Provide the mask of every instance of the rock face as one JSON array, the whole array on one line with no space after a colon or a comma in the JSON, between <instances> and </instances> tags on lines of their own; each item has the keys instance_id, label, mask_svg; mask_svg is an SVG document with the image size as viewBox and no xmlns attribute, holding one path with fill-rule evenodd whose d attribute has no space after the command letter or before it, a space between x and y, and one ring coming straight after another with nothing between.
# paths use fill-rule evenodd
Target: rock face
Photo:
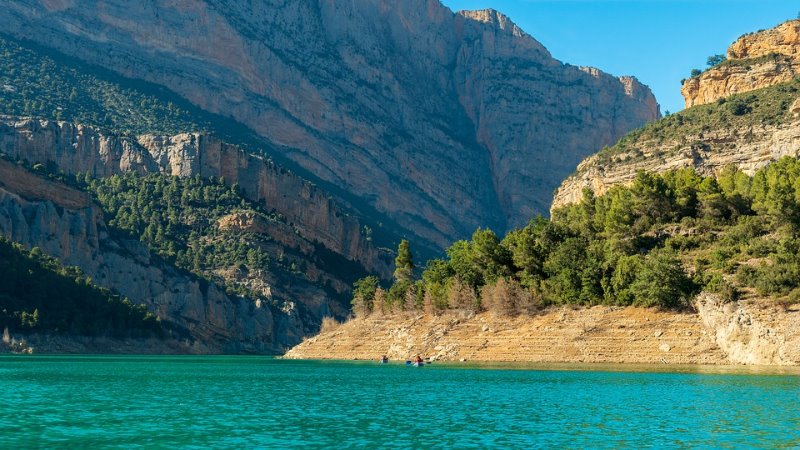
<instances>
[{"instance_id":1,"label":"rock face","mask_svg":"<svg viewBox=\"0 0 800 450\"><path fill-rule=\"evenodd\" d=\"M752 302L724 303L711 295L701 295L697 300L698 313L721 349L726 353L730 362L740 364L771 365L800 365L800 324L797 319L799 312L795 309L781 309L775 306L760 306Z\"/></svg>"},{"instance_id":2,"label":"rock face","mask_svg":"<svg viewBox=\"0 0 800 450\"><path fill-rule=\"evenodd\" d=\"M800 20L792 20L768 30L742 36L729 47L727 54L728 60L710 69L698 76L685 80L681 90L687 108L697 105L710 103L733 94L742 93L788 81L800 75Z\"/></svg>"},{"instance_id":3,"label":"rock face","mask_svg":"<svg viewBox=\"0 0 800 450\"><path fill-rule=\"evenodd\" d=\"M552 209L579 201L582 197L584 188L591 188L596 195L602 195L615 185L624 185L633 181L638 171L659 172L690 167L705 175L714 175L726 166L735 165L749 175L753 175L756 170L784 156L800 157L800 120L795 115L793 120L779 125L754 124L746 129L720 129L682 136L678 139L643 141L635 144L642 156L634 157L630 154L621 155L611 163L603 163L600 154L589 157L579 165L576 173L564 180L554 196Z\"/></svg>"},{"instance_id":4,"label":"rock face","mask_svg":"<svg viewBox=\"0 0 800 450\"><path fill-rule=\"evenodd\" d=\"M168 324L185 346L172 350L205 353L278 353L301 338L304 332L298 317L271 310L268 306L241 299L231 298L216 286L175 268L157 258L140 242L113 236L106 227L101 209L93 204L87 194L64 185L42 179L9 162L0 159L0 233L9 239L21 243L29 248L37 247L68 265L78 266L98 284L114 289L135 302L144 304Z\"/></svg>"},{"instance_id":5,"label":"rock face","mask_svg":"<svg viewBox=\"0 0 800 450\"><path fill-rule=\"evenodd\" d=\"M182 134L174 136L143 136L133 139L114 135L97 128L63 122L47 121L0 116L0 152L16 160L26 160L32 163L52 163L67 174L89 173L97 177L104 177L128 171L143 173L163 173L183 177L224 177L227 183L237 183L248 198L285 216L307 241L319 243L348 259L358 261L369 271L388 277L391 273L391 255L373 247L362 233L358 220L345 214L333 201L312 185L263 159L246 153L213 137L195 133Z\"/></svg>"},{"instance_id":6,"label":"rock face","mask_svg":"<svg viewBox=\"0 0 800 450\"><path fill-rule=\"evenodd\" d=\"M631 78L614 78L595 69L567 66L552 58L542 45L494 10L453 13L436 0L332 0L241 2L210 0L194 2L9 0L0 11L4 31L129 77L163 85L202 108L238 120L284 150L286 156L321 179L351 192L419 236L442 247L484 225L500 231L527 221L536 212L546 213L552 191L583 157L658 116L658 106L648 88ZM357 239L334 227L329 239L357 254ZM157 139L141 145L161 146Z\"/></svg>"}]
</instances>

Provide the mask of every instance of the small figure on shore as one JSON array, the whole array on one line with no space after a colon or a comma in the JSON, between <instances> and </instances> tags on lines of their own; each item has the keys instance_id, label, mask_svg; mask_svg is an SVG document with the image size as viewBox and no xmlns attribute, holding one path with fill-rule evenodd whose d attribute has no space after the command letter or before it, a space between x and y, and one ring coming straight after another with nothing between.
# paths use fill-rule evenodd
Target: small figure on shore
<instances>
[{"instance_id":1,"label":"small figure on shore","mask_svg":"<svg viewBox=\"0 0 800 450\"><path fill-rule=\"evenodd\" d=\"M386 355L382 355L379 361L381 364L385 364L389 361L387 356Z\"/></svg>"}]
</instances>

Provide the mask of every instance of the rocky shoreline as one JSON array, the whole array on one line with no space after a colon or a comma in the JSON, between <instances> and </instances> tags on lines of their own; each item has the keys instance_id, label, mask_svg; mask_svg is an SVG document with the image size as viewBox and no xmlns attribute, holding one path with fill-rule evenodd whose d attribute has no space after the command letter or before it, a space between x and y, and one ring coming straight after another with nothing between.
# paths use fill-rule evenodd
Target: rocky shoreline
<instances>
[{"instance_id":1,"label":"rocky shoreline","mask_svg":"<svg viewBox=\"0 0 800 450\"><path fill-rule=\"evenodd\" d=\"M489 313L474 314L454 312L436 316L398 314L354 319L306 340L285 354L288 359L376 359L385 353L392 360L405 360L416 353L440 361L577 363L692 364L716 365L739 364L766 365L800 365L800 331L797 326L800 307L787 308L755 302L722 303L709 296L698 298L695 312L673 312L642 308L597 306L588 308L551 307L532 317L502 318Z\"/></svg>"}]
</instances>

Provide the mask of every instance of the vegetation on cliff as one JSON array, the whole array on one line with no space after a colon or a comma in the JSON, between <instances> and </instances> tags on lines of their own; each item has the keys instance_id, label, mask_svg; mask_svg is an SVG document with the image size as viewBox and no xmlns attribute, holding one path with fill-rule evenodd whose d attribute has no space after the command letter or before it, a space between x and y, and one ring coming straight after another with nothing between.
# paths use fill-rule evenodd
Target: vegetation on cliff
<instances>
[{"instance_id":1,"label":"vegetation on cliff","mask_svg":"<svg viewBox=\"0 0 800 450\"><path fill-rule=\"evenodd\" d=\"M226 287L230 293L247 297L269 299L267 283L260 283L254 280L290 280L302 277L309 264L329 268L345 280L352 281L364 273L360 266L318 246L312 249L313 254L302 254L299 250L275 241L270 235L270 230L280 229L289 234L298 233L280 215L269 212L244 198L237 185L227 186L222 179L182 178L157 174L143 175L130 172L101 179L82 177L78 180L94 195L108 215L110 226L128 233L145 243L157 254L179 267ZM319 283L334 298L342 297L334 288L324 282Z\"/></svg>"},{"instance_id":2,"label":"vegetation on cliff","mask_svg":"<svg viewBox=\"0 0 800 450\"><path fill-rule=\"evenodd\" d=\"M64 61L64 57L50 52L22 46L13 39L0 36L0 113L12 115L41 117L102 126L119 132L135 134L151 133L172 134L187 131L213 130L210 121L197 114L194 108L164 90L142 84L137 89L126 87L114 80L119 78L108 73L106 77L97 76L97 69L88 70L75 60Z\"/></svg>"},{"instance_id":3,"label":"vegetation on cliff","mask_svg":"<svg viewBox=\"0 0 800 450\"><path fill-rule=\"evenodd\" d=\"M253 133L250 129L230 118L211 113L197 107L166 88L139 80L127 79L111 71L85 63L27 41L22 41L0 34L0 114L14 116L28 116L101 127L123 135L140 135L144 134L171 135L188 132L200 132L212 134L249 152L266 156L271 161L343 199L350 209L349 213L357 216L374 247L390 247L397 242L398 237L409 233L395 222L351 194L333 184L320 179L286 157L269 142ZM436 254L434 249L428 243L417 252L428 255Z\"/></svg>"},{"instance_id":4,"label":"vegetation on cliff","mask_svg":"<svg viewBox=\"0 0 800 450\"><path fill-rule=\"evenodd\" d=\"M779 125L787 122L793 118L789 110L800 92L800 78L793 81L742 94L734 95L709 104L696 106L666 117L628 134L618 141L614 146L605 148L598 153L593 164L599 166L650 157L662 158L668 156L669 150L650 155L649 148L667 143L674 143L676 152L693 143L686 140L693 137L701 141L702 136L719 130L736 129L747 129L754 124L771 125Z\"/></svg>"},{"instance_id":5,"label":"vegetation on cliff","mask_svg":"<svg viewBox=\"0 0 800 450\"><path fill-rule=\"evenodd\" d=\"M29 251L0 237L0 328L19 333L58 333L89 336L108 336L116 338L162 336L162 326L160 321L142 305L133 305L130 300L121 297L106 289L97 286L76 267L64 267L56 260L45 255L37 247Z\"/></svg>"},{"instance_id":6,"label":"vegetation on cliff","mask_svg":"<svg viewBox=\"0 0 800 450\"><path fill-rule=\"evenodd\" d=\"M536 217L527 226L509 233L502 240L490 230L477 230L470 241L458 241L447 250L448 258L429 261L420 279L412 283L399 280L385 294L374 279L357 282L354 301L362 313L402 309L424 309L433 312L450 308L478 310L489 309L508 314L526 313L548 304L603 304L685 308L700 289L716 292L729 301L738 297L744 289L792 302L800 301L800 161L787 157L749 176L730 166L716 178L699 176L692 168L658 174L640 172L631 186L616 186L603 196L596 197L587 189L581 202L555 211L552 220Z\"/></svg>"}]
</instances>

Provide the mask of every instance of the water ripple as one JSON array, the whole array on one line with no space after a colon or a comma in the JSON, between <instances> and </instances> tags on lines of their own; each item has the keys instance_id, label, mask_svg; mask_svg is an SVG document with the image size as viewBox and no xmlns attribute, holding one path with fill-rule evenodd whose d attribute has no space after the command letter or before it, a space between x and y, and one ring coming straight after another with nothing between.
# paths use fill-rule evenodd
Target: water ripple
<instances>
[{"instance_id":1,"label":"water ripple","mask_svg":"<svg viewBox=\"0 0 800 450\"><path fill-rule=\"evenodd\" d=\"M289 361L253 357L0 357L0 391L5 399L0 406L0 448L54 447L131 448L173 447L194 448L528 448L532 447L609 448L676 447L741 448L794 448L800 446L800 377L789 375L667 373L546 370L504 370L500 367L474 368L435 365L421 369L369 363Z\"/></svg>"}]
</instances>

